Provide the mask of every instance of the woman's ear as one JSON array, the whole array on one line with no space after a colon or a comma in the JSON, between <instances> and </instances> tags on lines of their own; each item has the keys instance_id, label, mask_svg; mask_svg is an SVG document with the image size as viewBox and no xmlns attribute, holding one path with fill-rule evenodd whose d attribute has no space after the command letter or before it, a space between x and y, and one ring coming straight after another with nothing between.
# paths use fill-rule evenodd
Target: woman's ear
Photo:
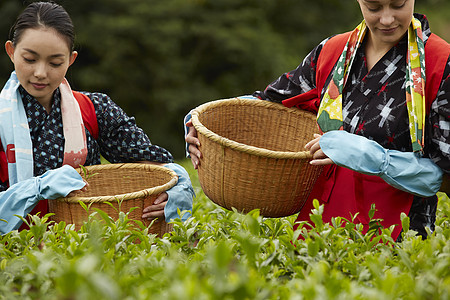
<instances>
[{"instance_id":1,"label":"woman's ear","mask_svg":"<svg viewBox=\"0 0 450 300\"><path fill-rule=\"evenodd\" d=\"M8 40L5 44L5 49L12 62L14 63L14 53L15 49L13 44L12 41Z\"/></svg>"},{"instance_id":2,"label":"woman's ear","mask_svg":"<svg viewBox=\"0 0 450 300\"><path fill-rule=\"evenodd\" d=\"M71 66L74 62L75 60L78 55L77 51L73 51L69 59L69 66Z\"/></svg>"}]
</instances>

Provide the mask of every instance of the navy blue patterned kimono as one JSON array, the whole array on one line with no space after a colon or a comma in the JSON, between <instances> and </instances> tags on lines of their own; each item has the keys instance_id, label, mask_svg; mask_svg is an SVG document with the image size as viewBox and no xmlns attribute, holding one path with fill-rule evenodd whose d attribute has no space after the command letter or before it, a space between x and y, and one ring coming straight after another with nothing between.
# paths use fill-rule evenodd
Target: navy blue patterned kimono
<instances>
[{"instance_id":1,"label":"navy blue patterned kimono","mask_svg":"<svg viewBox=\"0 0 450 300\"><path fill-rule=\"evenodd\" d=\"M346 85L343 94L343 108L344 130L367 138L377 142L385 148L402 151L412 151L405 93L405 83L407 40L406 36L396 45L368 72L363 44L358 51ZM425 156L430 158L446 173L450 173L450 60L448 60L437 97L433 102L431 110L427 117L425 141ZM308 91L315 88L316 76L316 66L319 55L326 40L311 51L301 65L294 70L283 75L269 85L263 92L257 91L254 96L266 100L277 102ZM411 224L410 228L419 232L424 238L427 234L425 228L433 230L436 215L437 197L422 198L415 196L409 215ZM425 16L416 14L416 18L421 20L425 43L431 33L428 22ZM330 75L324 87L330 82Z\"/></svg>"}]
</instances>

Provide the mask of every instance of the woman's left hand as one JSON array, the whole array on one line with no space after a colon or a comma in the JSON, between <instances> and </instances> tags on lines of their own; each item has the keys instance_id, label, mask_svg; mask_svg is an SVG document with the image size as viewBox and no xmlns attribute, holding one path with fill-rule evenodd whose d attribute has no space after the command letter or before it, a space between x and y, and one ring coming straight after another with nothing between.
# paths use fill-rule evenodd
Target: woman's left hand
<instances>
[{"instance_id":1,"label":"woman's left hand","mask_svg":"<svg viewBox=\"0 0 450 300\"><path fill-rule=\"evenodd\" d=\"M310 152L313 156L313 158L310 163L312 165L327 165L335 163L329 158L324 153L321 148L319 143L322 136L318 134L314 134L314 139L309 142L305 145L305 148L310 151Z\"/></svg>"},{"instance_id":2,"label":"woman's left hand","mask_svg":"<svg viewBox=\"0 0 450 300\"><path fill-rule=\"evenodd\" d=\"M147 207L143 209L143 213L142 218L145 219L152 220L156 218L162 218L164 221L164 209L167 203L168 199L168 193L164 192L157 197L152 205Z\"/></svg>"}]
</instances>

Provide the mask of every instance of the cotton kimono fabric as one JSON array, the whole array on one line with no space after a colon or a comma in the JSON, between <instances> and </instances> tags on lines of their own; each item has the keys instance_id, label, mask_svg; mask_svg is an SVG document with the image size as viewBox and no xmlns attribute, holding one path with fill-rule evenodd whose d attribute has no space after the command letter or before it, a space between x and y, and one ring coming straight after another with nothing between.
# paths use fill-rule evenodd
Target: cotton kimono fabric
<instances>
[{"instance_id":1,"label":"cotton kimono fabric","mask_svg":"<svg viewBox=\"0 0 450 300\"><path fill-rule=\"evenodd\" d=\"M413 152L423 153L425 118L425 98L424 94L425 86L425 63L424 46L421 22L414 17L408 30L407 58L407 64L405 80L406 84L406 101L408 114L410 134ZM363 20L362 23L352 32L346 45L337 63L336 67L329 84L325 91L318 113L317 121L321 132L327 132L333 130L343 130L343 91L348 79L349 74L357 52L363 41L368 28Z\"/></svg>"}]
</instances>

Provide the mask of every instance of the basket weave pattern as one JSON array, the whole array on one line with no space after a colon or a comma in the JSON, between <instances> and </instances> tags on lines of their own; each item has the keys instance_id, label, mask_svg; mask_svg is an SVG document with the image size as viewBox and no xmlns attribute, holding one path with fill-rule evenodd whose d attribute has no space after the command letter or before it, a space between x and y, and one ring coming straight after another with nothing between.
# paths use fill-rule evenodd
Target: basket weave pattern
<instances>
[{"instance_id":1,"label":"basket weave pattern","mask_svg":"<svg viewBox=\"0 0 450 300\"><path fill-rule=\"evenodd\" d=\"M228 209L234 208L245 213L253 209L260 209L261 216L272 217L281 217L295 214L301 210L322 168L310 165L311 155L304 149L304 145L313 138L313 134L318 132L315 115L301 110L287 108L280 104L256 100L235 98L208 102L196 108L192 113L192 122L197 131L201 146L202 157L198 171L199 180L205 195L218 205Z\"/></svg>"},{"instance_id":2,"label":"basket weave pattern","mask_svg":"<svg viewBox=\"0 0 450 300\"><path fill-rule=\"evenodd\" d=\"M120 211L128 213L131 208L138 207L129 214L129 218L133 220L139 220L143 222L145 226L149 225L150 221L141 218L143 208L150 206L161 193L169 189L177 183L178 178L175 172L167 168L149 164L125 163L127 164L108 164L89 166L85 167L88 172L91 175L87 180L89 184L88 191L78 194L81 196L60 198L55 200L49 200L49 212L56 214L51 218L56 222L64 221L69 224L75 224L76 231L80 228L84 221L88 220L88 214L78 202L81 201L91 208L90 213L94 212L93 208L98 208L105 212L115 220L118 220L119 202L120 201ZM149 232L161 236L165 233L171 231L172 226L163 220L158 220L149 228ZM76 169L83 176L83 169ZM116 209L104 202L109 201Z\"/></svg>"}]
</instances>

